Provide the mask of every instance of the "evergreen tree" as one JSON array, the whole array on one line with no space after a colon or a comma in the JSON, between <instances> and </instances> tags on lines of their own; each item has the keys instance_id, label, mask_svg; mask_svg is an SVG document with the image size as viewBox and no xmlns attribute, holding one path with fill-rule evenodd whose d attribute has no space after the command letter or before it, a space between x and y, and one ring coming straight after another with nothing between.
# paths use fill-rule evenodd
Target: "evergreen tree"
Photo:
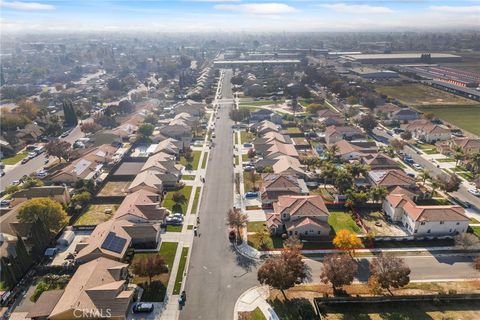
<instances>
[{"instance_id":1,"label":"evergreen tree","mask_svg":"<svg viewBox=\"0 0 480 320\"><path fill-rule=\"evenodd\" d=\"M73 103L70 101L64 101L63 103L64 119L64 123L70 126L75 126L79 123L78 122L77 116L73 107Z\"/></svg>"},{"instance_id":2,"label":"evergreen tree","mask_svg":"<svg viewBox=\"0 0 480 320\"><path fill-rule=\"evenodd\" d=\"M26 272L32 264L32 259L28 252L24 242L22 238L18 235L17 236L17 241L15 251L16 249L17 260L19 263L23 272Z\"/></svg>"}]
</instances>

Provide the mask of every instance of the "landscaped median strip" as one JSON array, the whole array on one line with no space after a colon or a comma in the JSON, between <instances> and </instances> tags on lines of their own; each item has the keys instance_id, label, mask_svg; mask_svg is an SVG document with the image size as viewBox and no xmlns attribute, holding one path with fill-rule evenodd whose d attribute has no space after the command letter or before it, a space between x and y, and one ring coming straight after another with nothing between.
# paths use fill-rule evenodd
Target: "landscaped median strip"
<instances>
[{"instance_id":1,"label":"landscaped median strip","mask_svg":"<svg viewBox=\"0 0 480 320\"><path fill-rule=\"evenodd\" d=\"M191 214L196 214L197 212L198 206L200 195L201 187L196 187L195 192L194 198L191 210Z\"/></svg>"},{"instance_id":2,"label":"landscaped median strip","mask_svg":"<svg viewBox=\"0 0 480 320\"><path fill-rule=\"evenodd\" d=\"M183 280L184 279L184 275L183 275L185 270L186 262L188 255L189 247L183 247L176 276L173 292L174 295L178 295L180 292Z\"/></svg>"},{"instance_id":3,"label":"landscaped median strip","mask_svg":"<svg viewBox=\"0 0 480 320\"><path fill-rule=\"evenodd\" d=\"M201 168L204 169L206 168L206 166L209 154L208 152L205 152L203 156L202 164Z\"/></svg>"}]
</instances>

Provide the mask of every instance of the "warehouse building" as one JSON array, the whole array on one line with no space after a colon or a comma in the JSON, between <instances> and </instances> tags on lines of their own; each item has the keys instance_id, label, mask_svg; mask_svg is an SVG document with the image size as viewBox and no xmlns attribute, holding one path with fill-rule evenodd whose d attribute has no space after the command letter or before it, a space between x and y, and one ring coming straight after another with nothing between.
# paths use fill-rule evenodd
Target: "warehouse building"
<instances>
[{"instance_id":1,"label":"warehouse building","mask_svg":"<svg viewBox=\"0 0 480 320\"><path fill-rule=\"evenodd\" d=\"M352 62L357 62L365 64L401 64L424 63L438 63L457 62L462 60L462 57L457 55L442 53L397 53L395 54L350 54L342 56L345 59Z\"/></svg>"},{"instance_id":2,"label":"warehouse building","mask_svg":"<svg viewBox=\"0 0 480 320\"><path fill-rule=\"evenodd\" d=\"M365 79L387 79L398 78L399 76L400 75L396 72L391 70L381 70L369 68L365 68L361 67L363 68L351 68L350 72L361 77Z\"/></svg>"}]
</instances>

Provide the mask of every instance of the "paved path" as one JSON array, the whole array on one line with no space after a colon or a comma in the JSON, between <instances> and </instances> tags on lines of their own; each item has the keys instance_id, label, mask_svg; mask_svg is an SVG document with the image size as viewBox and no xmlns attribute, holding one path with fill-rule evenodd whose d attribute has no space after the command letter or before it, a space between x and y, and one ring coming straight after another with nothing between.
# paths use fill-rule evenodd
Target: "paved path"
<instances>
[{"instance_id":1,"label":"paved path","mask_svg":"<svg viewBox=\"0 0 480 320\"><path fill-rule=\"evenodd\" d=\"M233 153L232 122L229 118L229 112L233 106L233 102L230 81L232 71L226 71L222 87L222 99L216 101L220 106L218 113L220 119L216 120L216 133L215 146L210 152L210 158L207 169L205 191L202 197L200 212L201 221L200 228L201 236L194 239L186 283L187 302L184 308L180 313L180 319L220 319L225 320L232 319L234 307L238 297L247 289L257 284L255 267L252 262L237 253L232 247L227 237L226 214L233 205Z\"/></svg>"}]
</instances>

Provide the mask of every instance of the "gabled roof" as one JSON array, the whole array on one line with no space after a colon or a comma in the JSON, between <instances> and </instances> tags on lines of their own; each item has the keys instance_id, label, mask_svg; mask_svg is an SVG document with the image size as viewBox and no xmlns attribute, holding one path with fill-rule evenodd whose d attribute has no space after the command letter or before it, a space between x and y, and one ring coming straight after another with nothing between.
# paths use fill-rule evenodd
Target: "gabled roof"
<instances>
[{"instance_id":1,"label":"gabled roof","mask_svg":"<svg viewBox=\"0 0 480 320\"><path fill-rule=\"evenodd\" d=\"M391 158L382 153L375 153L377 154L366 155L362 157L362 161L366 164L370 166L372 168L378 167L387 168L387 167L394 168L398 168L399 166L397 162Z\"/></svg>"},{"instance_id":2,"label":"gabled roof","mask_svg":"<svg viewBox=\"0 0 480 320\"><path fill-rule=\"evenodd\" d=\"M289 195L284 196L280 196L277 202L274 203L274 212L280 215L280 217L283 213L287 213L291 216L328 216L329 212L325 205L322 198L318 195L305 196Z\"/></svg>"},{"instance_id":3,"label":"gabled roof","mask_svg":"<svg viewBox=\"0 0 480 320\"><path fill-rule=\"evenodd\" d=\"M301 164L297 158L292 157L284 155L282 155L277 157L273 160L277 160L272 166L274 173L280 173L284 172L288 170L292 170L298 173L303 174L305 173L305 166Z\"/></svg>"},{"instance_id":4,"label":"gabled roof","mask_svg":"<svg viewBox=\"0 0 480 320\"><path fill-rule=\"evenodd\" d=\"M160 172L176 174L180 172L180 169L176 167L175 160L175 156L167 153L159 152L149 157L143 166L141 170L142 172L148 170L155 170Z\"/></svg>"},{"instance_id":5,"label":"gabled roof","mask_svg":"<svg viewBox=\"0 0 480 320\"><path fill-rule=\"evenodd\" d=\"M320 118L328 118L332 117L334 118L341 117L341 114L332 110L333 109L322 109L317 112L317 116Z\"/></svg>"},{"instance_id":6,"label":"gabled roof","mask_svg":"<svg viewBox=\"0 0 480 320\"><path fill-rule=\"evenodd\" d=\"M320 220L313 217L303 217L298 219L289 221L285 223L285 226L288 231L297 229L298 228L306 226L310 226L320 228L330 229L330 225L326 222Z\"/></svg>"},{"instance_id":7,"label":"gabled roof","mask_svg":"<svg viewBox=\"0 0 480 320\"><path fill-rule=\"evenodd\" d=\"M362 153L372 153L377 152L377 147L375 143L376 142L361 141L355 142L357 141L351 141L341 140L335 143L336 147L337 145L338 150L335 154L339 156L345 155L349 153L355 152Z\"/></svg>"},{"instance_id":8,"label":"gabled roof","mask_svg":"<svg viewBox=\"0 0 480 320\"><path fill-rule=\"evenodd\" d=\"M325 137L330 136L335 134L342 135L348 135L363 134L361 130L355 127L347 126L337 126L333 125L328 127L325 130Z\"/></svg>"},{"instance_id":9,"label":"gabled roof","mask_svg":"<svg viewBox=\"0 0 480 320\"><path fill-rule=\"evenodd\" d=\"M165 216L169 213L167 209L160 206L158 200L158 194L142 189L137 191L126 196L114 214L114 218L117 219L127 218L129 216L135 216L142 219L149 220L164 220Z\"/></svg>"},{"instance_id":10,"label":"gabled roof","mask_svg":"<svg viewBox=\"0 0 480 320\"><path fill-rule=\"evenodd\" d=\"M132 181L128 188L130 190L138 186L145 185L156 189L161 190L163 185L162 181L159 176L160 173L152 170L145 170L136 175L135 179Z\"/></svg>"},{"instance_id":11,"label":"gabled roof","mask_svg":"<svg viewBox=\"0 0 480 320\"><path fill-rule=\"evenodd\" d=\"M124 317L128 311L129 305L135 290L126 291L122 289L126 279L116 276L117 272L111 272L111 270L121 268L125 269L129 266L123 263L105 258L99 258L79 266L72 278L66 287L63 294L54 308L49 317L50 318L60 317L64 314L68 314L76 310L105 310L109 309L111 317Z\"/></svg>"},{"instance_id":12,"label":"gabled roof","mask_svg":"<svg viewBox=\"0 0 480 320\"><path fill-rule=\"evenodd\" d=\"M395 194L391 193L386 197L386 201L391 204L392 207L397 208L401 207L408 216L414 221L469 221L469 218L465 214L465 210L461 206L455 205L429 206L418 206L407 196L403 194Z\"/></svg>"},{"instance_id":13,"label":"gabled roof","mask_svg":"<svg viewBox=\"0 0 480 320\"><path fill-rule=\"evenodd\" d=\"M416 184L415 179L407 175L402 170L390 169L388 170L377 170L369 171L368 174L370 178L376 185L388 187L393 186L413 186Z\"/></svg>"},{"instance_id":14,"label":"gabled roof","mask_svg":"<svg viewBox=\"0 0 480 320\"><path fill-rule=\"evenodd\" d=\"M298 152L293 144L287 144L279 142L275 140L271 142L271 146L267 149L266 156L267 157L271 156L272 155L281 154L286 155L292 157L297 157L299 156Z\"/></svg>"}]
</instances>

